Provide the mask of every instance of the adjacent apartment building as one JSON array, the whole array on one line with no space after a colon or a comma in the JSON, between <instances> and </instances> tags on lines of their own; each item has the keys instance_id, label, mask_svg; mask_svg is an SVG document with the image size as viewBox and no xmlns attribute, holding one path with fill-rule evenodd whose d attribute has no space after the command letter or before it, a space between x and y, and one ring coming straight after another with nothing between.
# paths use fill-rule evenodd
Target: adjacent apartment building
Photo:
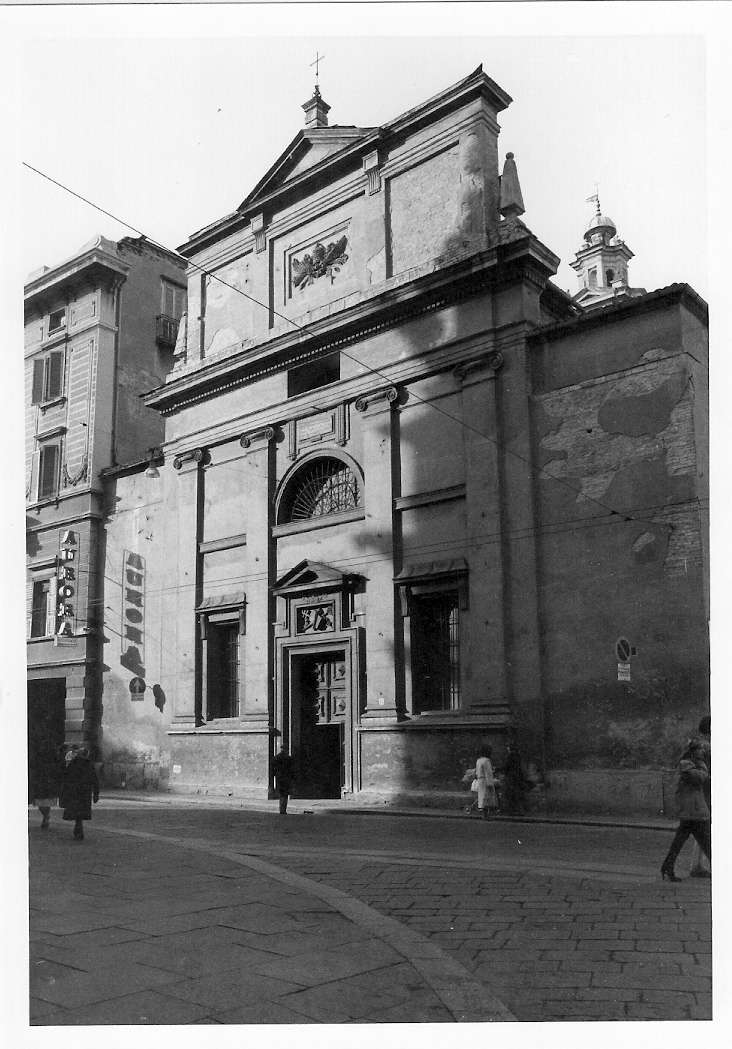
<instances>
[{"instance_id":1,"label":"adjacent apartment building","mask_svg":"<svg viewBox=\"0 0 732 1049\"><path fill-rule=\"evenodd\" d=\"M459 781L488 738L498 764L510 738L549 781L547 804L600 811L661 812L680 740L708 709L707 387L706 304L683 283L649 293L629 287L629 251L598 207L576 260L582 291L574 299L551 282L560 261L527 227L515 158L499 163L499 115L512 99L480 69L382 127L332 126L319 90L305 105L305 126L233 212L193 235L180 250L189 259L187 315L181 320L173 368L143 402L165 422L165 446L153 465L121 463L105 471L106 583L102 688L105 777L108 783L266 797L271 789L271 756L284 741L295 755L299 796L460 803ZM56 556L63 537L54 525L44 557Z\"/></svg>"},{"instance_id":2,"label":"adjacent apartment building","mask_svg":"<svg viewBox=\"0 0 732 1049\"><path fill-rule=\"evenodd\" d=\"M25 401L28 717L30 743L39 738L92 743L100 755L104 586L107 575L102 515L102 470L117 462L143 458L164 439L164 426L159 414L142 403L141 394L161 384L172 367L175 340L186 297L185 268L174 254L154 247L141 238L113 242L100 236L62 263L30 273L25 289Z\"/></svg>"}]
</instances>

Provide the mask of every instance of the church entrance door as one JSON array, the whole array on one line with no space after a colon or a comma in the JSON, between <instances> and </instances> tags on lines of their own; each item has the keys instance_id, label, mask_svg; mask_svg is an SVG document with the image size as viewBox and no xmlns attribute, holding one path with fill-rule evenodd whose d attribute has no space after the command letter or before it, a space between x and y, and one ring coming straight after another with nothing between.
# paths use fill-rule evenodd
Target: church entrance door
<instances>
[{"instance_id":1,"label":"church entrance door","mask_svg":"<svg viewBox=\"0 0 732 1049\"><path fill-rule=\"evenodd\" d=\"M295 795L304 798L340 798L345 779L345 736L346 716L349 706L347 666L344 649L333 649L298 655L294 661L292 680L292 740L296 769Z\"/></svg>"}]
</instances>

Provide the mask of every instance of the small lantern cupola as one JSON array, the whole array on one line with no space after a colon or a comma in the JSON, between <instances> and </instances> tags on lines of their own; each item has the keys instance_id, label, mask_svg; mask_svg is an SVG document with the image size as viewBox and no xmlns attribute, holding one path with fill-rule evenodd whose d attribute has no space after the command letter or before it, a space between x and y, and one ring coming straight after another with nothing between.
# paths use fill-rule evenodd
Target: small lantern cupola
<instances>
[{"instance_id":1,"label":"small lantern cupola","mask_svg":"<svg viewBox=\"0 0 732 1049\"><path fill-rule=\"evenodd\" d=\"M322 98L317 83L314 89L314 93L310 100L302 106L305 112L305 126L307 129L324 128L328 126L328 114L330 107Z\"/></svg>"}]
</instances>

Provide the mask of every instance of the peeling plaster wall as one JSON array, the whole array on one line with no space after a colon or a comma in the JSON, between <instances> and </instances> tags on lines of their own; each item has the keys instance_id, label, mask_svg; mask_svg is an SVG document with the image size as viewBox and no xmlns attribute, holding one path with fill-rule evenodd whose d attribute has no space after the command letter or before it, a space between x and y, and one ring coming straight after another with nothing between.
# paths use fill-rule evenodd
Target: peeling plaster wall
<instances>
[{"instance_id":1,"label":"peeling plaster wall","mask_svg":"<svg viewBox=\"0 0 732 1049\"><path fill-rule=\"evenodd\" d=\"M211 358L240 350L242 343L252 339L254 332L252 313L256 305L242 293L252 296L251 252L232 263L215 271L206 283L206 319L204 341L204 353L207 358Z\"/></svg>"},{"instance_id":2,"label":"peeling plaster wall","mask_svg":"<svg viewBox=\"0 0 732 1049\"><path fill-rule=\"evenodd\" d=\"M560 768L656 768L675 764L680 743L708 709L708 666L701 517L697 501L698 477L694 387L680 346L678 313L668 309L636 322L615 319L606 326L544 345L536 356L533 407L535 459L544 468L538 478L541 624L550 765ZM631 681L618 680L617 638L626 637L638 652L631 657ZM606 375L597 374L604 358Z\"/></svg>"}]
</instances>

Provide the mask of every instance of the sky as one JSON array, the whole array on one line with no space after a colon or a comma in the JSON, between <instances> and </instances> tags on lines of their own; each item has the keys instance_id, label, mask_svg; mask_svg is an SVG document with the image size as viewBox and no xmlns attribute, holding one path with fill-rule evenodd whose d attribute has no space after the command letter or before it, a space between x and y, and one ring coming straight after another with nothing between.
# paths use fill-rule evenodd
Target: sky
<instances>
[{"instance_id":1,"label":"sky","mask_svg":"<svg viewBox=\"0 0 732 1049\"><path fill-rule=\"evenodd\" d=\"M178 6L44 9L26 7L9 12L18 35L23 120L17 131L21 159L163 245L177 248L195 231L234 210L304 124L302 105L313 92L315 54L324 54L319 83L333 123L379 126L472 72L479 64L515 101L501 116L500 155L515 153L529 228L563 260L555 282L573 294L579 286L569 267L595 206L586 200L598 189L602 207L635 255L630 271L631 284L652 290L682 280L707 296L707 130L705 38L689 17L684 32L659 33L638 18L602 19L566 18L566 9L615 8L616 4L435 4ZM20 177L22 277L42 265L55 265L100 232L113 240L134 232L25 167ZM420 12L420 17L388 17L383 8ZM516 8L533 11L533 19L510 17ZM543 8L557 10L549 32Z\"/></svg>"},{"instance_id":2,"label":"sky","mask_svg":"<svg viewBox=\"0 0 732 1049\"><path fill-rule=\"evenodd\" d=\"M574 294L578 279L569 267L595 206L586 200L598 189L602 207L634 254L629 281L648 290L685 281L712 304L712 482L726 474L720 460L729 445L725 309L727 262L722 253L726 237L730 126L728 89L732 10L728 3L569 2L560 3L372 3L80 5L0 5L0 312L4 320L3 387L11 392L3 467L3 504L19 510L0 517L7 590L23 594L22 286L31 270L61 262L98 234L114 239L141 234L175 249L194 232L235 210L304 124L302 105L313 93L315 53L321 53L320 89L330 107L330 123L376 127L470 74L479 64L514 100L500 116L499 154L515 153L529 227L562 261L555 283ZM713 688L726 671L726 625L732 612L732 575L724 525L726 503L713 502ZM23 739L23 706L10 701L25 690L23 661L2 659L0 702L9 738ZM24 651L24 623L14 596L4 603L1 637L5 654ZM128 224L116 221L22 165L24 161ZM588 1037L577 1025L563 1025L562 1046ZM521 1044L524 1032L502 1032L501 1045ZM319 1033L313 1028L298 1040L305 1045ZM349 1044L367 1042L354 1029ZM67 1044L57 1029L54 1045Z\"/></svg>"}]
</instances>

